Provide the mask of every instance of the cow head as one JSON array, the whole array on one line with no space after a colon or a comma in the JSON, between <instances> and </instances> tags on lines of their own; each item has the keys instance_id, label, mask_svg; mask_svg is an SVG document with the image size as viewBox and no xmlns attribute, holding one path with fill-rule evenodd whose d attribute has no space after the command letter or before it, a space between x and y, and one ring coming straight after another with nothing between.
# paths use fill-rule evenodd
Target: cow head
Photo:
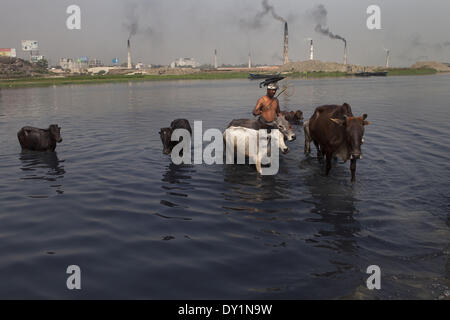
<instances>
[{"instance_id":1,"label":"cow head","mask_svg":"<svg viewBox=\"0 0 450 320\"><path fill-rule=\"evenodd\" d=\"M60 128L57 124L53 124L49 126L49 132L52 139L59 143L60 143L64 140L61 137L60 133L61 127Z\"/></svg>"},{"instance_id":2,"label":"cow head","mask_svg":"<svg viewBox=\"0 0 450 320\"><path fill-rule=\"evenodd\" d=\"M299 110L297 110L294 115L295 119L299 121L302 120L303 120L303 112Z\"/></svg>"},{"instance_id":3,"label":"cow head","mask_svg":"<svg viewBox=\"0 0 450 320\"><path fill-rule=\"evenodd\" d=\"M171 148L171 141L172 129L170 128L161 128L159 132L160 136L163 146L163 154L168 154L172 151Z\"/></svg>"},{"instance_id":4,"label":"cow head","mask_svg":"<svg viewBox=\"0 0 450 320\"><path fill-rule=\"evenodd\" d=\"M283 135L288 141L292 141L296 139L296 136L294 132L293 128L282 114L280 114L277 118L275 122L277 126L277 127Z\"/></svg>"},{"instance_id":5,"label":"cow head","mask_svg":"<svg viewBox=\"0 0 450 320\"><path fill-rule=\"evenodd\" d=\"M348 117L346 116L342 119L331 118L330 120L340 126L344 126L345 128L347 143L348 148L349 146L350 159L362 159L361 145L364 141L363 137L364 133L364 126L371 124L368 120L366 122L367 114L362 115L364 116L358 117Z\"/></svg>"},{"instance_id":6,"label":"cow head","mask_svg":"<svg viewBox=\"0 0 450 320\"><path fill-rule=\"evenodd\" d=\"M279 148L283 154L285 154L289 153L290 149L288 148L284 142L284 135L280 132L282 131L278 131L279 133Z\"/></svg>"}]
</instances>

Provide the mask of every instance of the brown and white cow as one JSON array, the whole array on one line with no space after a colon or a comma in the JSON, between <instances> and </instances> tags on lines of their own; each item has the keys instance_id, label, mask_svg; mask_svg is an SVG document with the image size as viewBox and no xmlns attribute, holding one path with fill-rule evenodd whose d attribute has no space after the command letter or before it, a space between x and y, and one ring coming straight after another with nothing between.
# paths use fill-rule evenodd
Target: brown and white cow
<instances>
[{"instance_id":1,"label":"brown and white cow","mask_svg":"<svg viewBox=\"0 0 450 320\"><path fill-rule=\"evenodd\" d=\"M310 153L310 142L313 141L317 149L317 156L320 161L325 155L326 159L326 175L328 175L331 168L331 158L340 157L345 163L349 158L351 161L350 168L352 177L351 180L355 182L356 160L362 158L361 144L363 144L364 126L369 125L370 121L366 121L367 115L365 114L360 117L354 117L350 107L346 102L342 105L329 105L317 107L314 113L309 120L305 122L304 126L305 136L305 154Z\"/></svg>"}]
</instances>

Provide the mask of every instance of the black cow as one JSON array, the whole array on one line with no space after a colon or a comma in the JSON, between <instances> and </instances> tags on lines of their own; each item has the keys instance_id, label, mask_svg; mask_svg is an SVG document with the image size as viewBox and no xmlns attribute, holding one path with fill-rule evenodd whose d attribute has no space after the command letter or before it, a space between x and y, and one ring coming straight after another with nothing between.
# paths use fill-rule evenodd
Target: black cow
<instances>
[{"instance_id":1,"label":"black cow","mask_svg":"<svg viewBox=\"0 0 450 320\"><path fill-rule=\"evenodd\" d=\"M163 146L163 153L166 154L170 154L173 148L179 141L171 141L171 137L174 130L177 129L187 129L192 136L192 130L188 120L184 119L177 119L173 121L172 122L170 126L171 127L161 128L159 133Z\"/></svg>"},{"instance_id":2,"label":"black cow","mask_svg":"<svg viewBox=\"0 0 450 320\"><path fill-rule=\"evenodd\" d=\"M46 151L55 152L56 144L62 142L62 139L60 133L61 128L55 124L51 124L48 129L41 129L28 126L22 128L17 134L20 143L23 150L40 151Z\"/></svg>"}]
</instances>

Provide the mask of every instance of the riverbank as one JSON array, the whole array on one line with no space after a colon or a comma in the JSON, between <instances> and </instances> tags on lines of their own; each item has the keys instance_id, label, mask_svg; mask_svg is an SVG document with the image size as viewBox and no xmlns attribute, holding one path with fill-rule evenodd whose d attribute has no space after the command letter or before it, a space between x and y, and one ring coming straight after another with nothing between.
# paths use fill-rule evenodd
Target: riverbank
<instances>
[{"instance_id":1,"label":"riverbank","mask_svg":"<svg viewBox=\"0 0 450 320\"><path fill-rule=\"evenodd\" d=\"M177 80L213 80L236 79L244 79L248 77L248 72L222 72L208 71L206 72L199 72L188 74L156 75L145 75L141 74L129 75L86 75L76 76L54 77L34 77L10 79L0 79L0 88L8 88L31 87L63 85L114 83L137 81L154 81ZM289 78L301 78L303 79L312 78L353 77L354 74L342 72L292 72L282 74ZM414 69L408 68L388 69L388 76L409 75L428 75L437 73L436 70L428 68Z\"/></svg>"},{"instance_id":2,"label":"riverbank","mask_svg":"<svg viewBox=\"0 0 450 320\"><path fill-rule=\"evenodd\" d=\"M375 71L387 72L387 76L398 76L403 75L407 76L416 75L430 75L438 73L435 69L427 68L420 68L416 69L408 68L392 68L388 69L378 69ZM294 72L290 74L291 77L308 78L317 78L338 77L355 77L355 73L337 72L323 72L317 71L319 72Z\"/></svg>"},{"instance_id":3,"label":"riverbank","mask_svg":"<svg viewBox=\"0 0 450 320\"><path fill-rule=\"evenodd\" d=\"M198 73L171 75L144 75L140 74L130 75L88 75L76 76L54 77L24 78L0 80L0 88L9 88L24 87L43 86L85 84L118 83L120 82L139 81L153 81L176 80L211 80L234 79L248 78L248 73L240 72L219 72L215 73L211 72L200 72Z\"/></svg>"}]
</instances>

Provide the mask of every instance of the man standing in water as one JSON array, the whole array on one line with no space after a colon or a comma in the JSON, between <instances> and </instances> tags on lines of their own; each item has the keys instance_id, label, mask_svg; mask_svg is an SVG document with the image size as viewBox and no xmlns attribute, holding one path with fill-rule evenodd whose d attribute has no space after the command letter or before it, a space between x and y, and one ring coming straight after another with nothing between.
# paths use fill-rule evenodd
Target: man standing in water
<instances>
[{"instance_id":1,"label":"man standing in water","mask_svg":"<svg viewBox=\"0 0 450 320\"><path fill-rule=\"evenodd\" d=\"M263 123L267 127L274 128L275 124L274 122L281 111L280 110L278 99L274 97L279 85L275 83L270 83L267 88L267 94L259 99L253 111L253 116L259 116L259 121Z\"/></svg>"}]
</instances>

